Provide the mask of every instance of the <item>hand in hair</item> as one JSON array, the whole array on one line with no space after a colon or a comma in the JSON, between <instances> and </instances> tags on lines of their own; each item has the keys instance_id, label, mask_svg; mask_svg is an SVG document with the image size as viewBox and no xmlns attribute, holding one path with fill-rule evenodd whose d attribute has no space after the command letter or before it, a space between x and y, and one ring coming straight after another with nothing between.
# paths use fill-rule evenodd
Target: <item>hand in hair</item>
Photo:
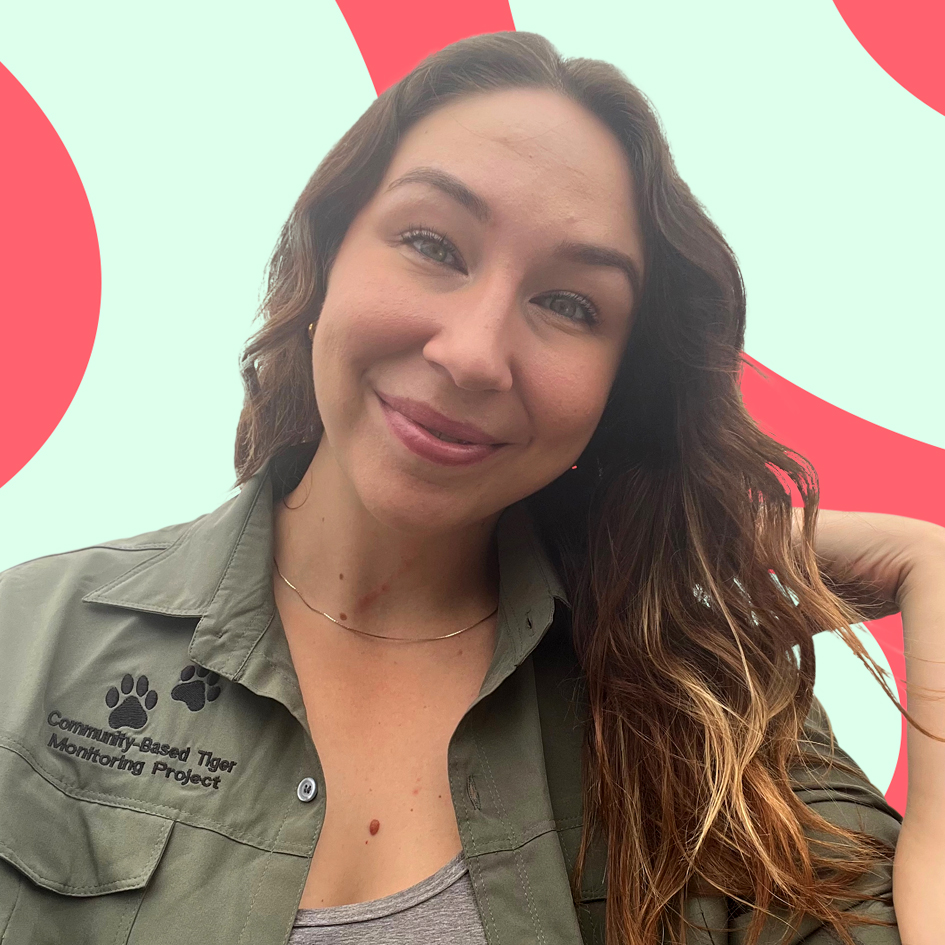
<instances>
[{"instance_id":1,"label":"hand in hair","mask_svg":"<svg viewBox=\"0 0 945 945\"><path fill-rule=\"evenodd\" d=\"M874 513L820 511L814 535L814 549L825 570L825 578L866 617L880 617L902 610L909 714L917 724L908 726L909 785L907 808L894 862L894 901L902 942L917 945L941 941L941 931L945 926L945 530L937 525L899 516ZM795 510L795 526L801 526L800 510Z\"/></svg>"},{"instance_id":2,"label":"hand in hair","mask_svg":"<svg viewBox=\"0 0 945 945\"><path fill-rule=\"evenodd\" d=\"M917 575L934 574L936 565L945 560L945 528L929 522L895 515L869 512L850 512L820 509L813 538L815 552L826 581L836 593L859 610L866 619L876 619L896 613L902 609L906 595L916 591ZM795 535L799 540L803 527L803 509L794 509ZM938 571L940 584L945 572Z\"/></svg>"}]
</instances>

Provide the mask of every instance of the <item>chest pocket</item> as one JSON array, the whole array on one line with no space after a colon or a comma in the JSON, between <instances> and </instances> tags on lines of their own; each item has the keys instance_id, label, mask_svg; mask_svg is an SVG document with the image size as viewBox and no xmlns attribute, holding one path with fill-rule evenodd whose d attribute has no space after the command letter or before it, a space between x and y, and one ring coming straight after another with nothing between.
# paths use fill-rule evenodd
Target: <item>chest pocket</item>
<instances>
[{"instance_id":1,"label":"chest pocket","mask_svg":"<svg viewBox=\"0 0 945 945\"><path fill-rule=\"evenodd\" d=\"M41 945L68 942L72 945L115 945L126 942L147 885L161 857L172 829L172 821L144 812L70 796L36 772L22 756L0 746L0 937L5 945Z\"/></svg>"}]
</instances>

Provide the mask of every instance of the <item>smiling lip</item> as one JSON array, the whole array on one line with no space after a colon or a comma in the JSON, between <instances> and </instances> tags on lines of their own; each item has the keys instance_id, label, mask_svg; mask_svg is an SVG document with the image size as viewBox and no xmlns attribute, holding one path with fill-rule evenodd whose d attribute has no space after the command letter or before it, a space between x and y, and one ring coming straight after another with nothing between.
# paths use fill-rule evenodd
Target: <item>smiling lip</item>
<instances>
[{"instance_id":1,"label":"smiling lip","mask_svg":"<svg viewBox=\"0 0 945 945\"><path fill-rule=\"evenodd\" d=\"M479 462L494 454L506 444L496 443L454 443L441 440L423 425L401 412L378 395L378 400L389 429L406 448L422 458L440 465L451 466L471 465ZM477 432L478 436L482 437L483 433Z\"/></svg>"},{"instance_id":2,"label":"smiling lip","mask_svg":"<svg viewBox=\"0 0 945 945\"><path fill-rule=\"evenodd\" d=\"M473 425L451 420L423 403L404 398L378 394L380 400L408 419L427 429L470 444L481 445L503 445L502 442L492 437Z\"/></svg>"}]
</instances>

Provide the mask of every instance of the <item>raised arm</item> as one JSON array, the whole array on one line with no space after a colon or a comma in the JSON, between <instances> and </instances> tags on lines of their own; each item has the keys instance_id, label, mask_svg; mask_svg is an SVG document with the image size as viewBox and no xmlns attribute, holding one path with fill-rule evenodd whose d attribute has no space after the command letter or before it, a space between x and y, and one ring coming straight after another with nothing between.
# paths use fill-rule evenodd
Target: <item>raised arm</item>
<instances>
[{"instance_id":1,"label":"raised arm","mask_svg":"<svg viewBox=\"0 0 945 945\"><path fill-rule=\"evenodd\" d=\"M918 725L942 741L908 725L909 779L907 807L896 853L894 871L894 902L902 940L905 945L930 945L941 942L945 921L945 529L930 523L898 516L875 513L821 511L814 546L826 569L843 581L854 579L872 586L872 611L875 617L901 611L904 631L909 713Z\"/></svg>"}]
</instances>

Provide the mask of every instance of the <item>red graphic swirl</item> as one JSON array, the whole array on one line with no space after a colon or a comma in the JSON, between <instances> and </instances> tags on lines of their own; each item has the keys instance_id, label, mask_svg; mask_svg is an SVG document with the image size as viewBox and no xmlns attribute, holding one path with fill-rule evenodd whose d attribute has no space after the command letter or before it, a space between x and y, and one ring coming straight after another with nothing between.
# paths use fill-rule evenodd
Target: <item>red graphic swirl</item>
<instances>
[{"instance_id":1,"label":"red graphic swirl","mask_svg":"<svg viewBox=\"0 0 945 945\"><path fill-rule=\"evenodd\" d=\"M407 0L403 2L378 3L374 0L338 0L338 4L362 55L378 95L406 74L422 59L448 44L472 35L511 30L515 28L507 0L477 0L471 3L454 3L441 0Z\"/></svg>"},{"instance_id":2,"label":"red graphic swirl","mask_svg":"<svg viewBox=\"0 0 945 945\"><path fill-rule=\"evenodd\" d=\"M913 95L940 113L945 114L945 4L940 0L835 0L835 5L856 39L883 70Z\"/></svg>"},{"instance_id":3,"label":"red graphic swirl","mask_svg":"<svg viewBox=\"0 0 945 945\"><path fill-rule=\"evenodd\" d=\"M3 437L0 452L0 486L27 463L53 432L72 400L87 367L97 328L102 281L97 235L85 191L68 152L42 110L8 70L0 64L0 105L5 141L0 151L0 206L4 207L0 236L0 350L4 354L0 382L0 411Z\"/></svg>"}]
</instances>

